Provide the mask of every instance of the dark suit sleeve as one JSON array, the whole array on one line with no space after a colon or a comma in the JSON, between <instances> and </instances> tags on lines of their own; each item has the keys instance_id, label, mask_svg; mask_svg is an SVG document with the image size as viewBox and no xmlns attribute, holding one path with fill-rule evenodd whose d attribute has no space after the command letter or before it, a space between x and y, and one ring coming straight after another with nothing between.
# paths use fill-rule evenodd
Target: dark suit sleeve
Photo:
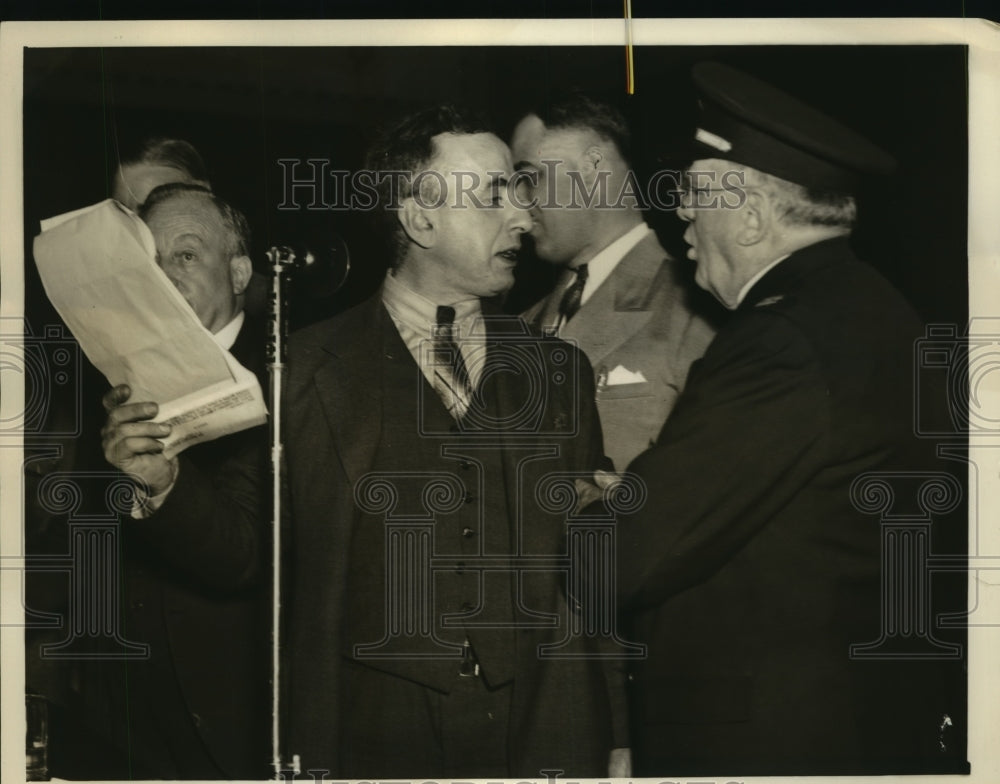
<instances>
[{"instance_id":1,"label":"dark suit sleeve","mask_svg":"<svg viewBox=\"0 0 1000 784\"><path fill-rule=\"evenodd\" d=\"M604 454L603 433L596 404L593 370L585 355L579 351L579 370L577 383L579 420L576 453L579 457L577 465L573 466L574 470L591 474L597 470L613 471L613 464ZM627 661L610 656L602 660L611 715L612 729L612 748L626 748L630 746L626 680L627 676ZM597 644L609 646L607 653L614 653L614 641L602 640Z\"/></svg>"},{"instance_id":2,"label":"dark suit sleeve","mask_svg":"<svg viewBox=\"0 0 1000 784\"><path fill-rule=\"evenodd\" d=\"M209 465L181 453L177 481L159 510L146 520L129 520L154 547L158 556L165 564L186 574L199 584L214 590L236 590L249 584L257 577L267 551L264 532L270 476L266 460L267 428L258 427L228 436L211 445L214 456Z\"/></svg>"},{"instance_id":3,"label":"dark suit sleeve","mask_svg":"<svg viewBox=\"0 0 1000 784\"><path fill-rule=\"evenodd\" d=\"M627 607L654 604L682 589L706 579L750 540L757 532L821 466L828 447L826 439L830 419L828 386L812 349L797 327L779 314L764 310L741 314L741 328L722 335L692 372L687 391L664 428L656 445L636 459L628 469L644 483L648 497L640 510L618 519L619 579L620 598Z\"/></svg>"},{"instance_id":4,"label":"dark suit sleeve","mask_svg":"<svg viewBox=\"0 0 1000 784\"><path fill-rule=\"evenodd\" d=\"M596 393L594 383L594 374L591 364L582 351L578 352L579 364L577 387L579 391L577 402L579 413L578 453L581 457L577 470L592 473L598 469L612 472L613 466L609 458L605 455L602 429L596 404Z\"/></svg>"}]
</instances>

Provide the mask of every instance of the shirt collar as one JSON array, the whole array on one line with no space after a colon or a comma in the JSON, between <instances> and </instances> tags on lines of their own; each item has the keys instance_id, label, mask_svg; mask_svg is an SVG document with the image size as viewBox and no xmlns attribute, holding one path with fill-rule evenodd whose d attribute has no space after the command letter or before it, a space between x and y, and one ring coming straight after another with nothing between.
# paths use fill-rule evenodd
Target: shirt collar
<instances>
[{"instance_id":1,"label":"shirt collar","mask_svg":"<svg viewBox=\"0 0 1000 784\"><path fill-rule=\"evenodd\" d=\"M641 222L597 253L587 264L587 282L585 286L583 300L589 298L589 293L595 291L611 274L624 257L652 230L645 222ZM570 283L575 279L571 278Z\"/></svg>"},{"instance_id":2,"label":"shirt collar","mask_svg":"<svg viewBox=\"0 0 1000 784\"><path fill-rule=\"evenodd\" d=\"M768 272L790 256L790 254L785 254L758 271L750 280L745 283L738 294L736 303L733 308L734 310L741 304L755 284L761 280Z\"/></svg>"},{"instance_id":3,"label":"shirt collar","mask_svg":"<svg viewBox=\"0 0 1000 784\"><path fill-rule=\"evenodd\" d=\"M449 305L455 309L455 325L479 316L481 312L481 304L479 298L472 298L455 302L433 302L404 284L390 271L385 278L382 291L382 300L386 307L395 318L421 334L431 337L437 317L437 306L442 305Z\"/></svg>"},{"instance_id":4,"label":"shirt collar","mask_svg":"<svg viewBox=\"0 0 1000 784\"><path fill-rule=\"evenodd\" d=\"M223 349L228 350L232 348L245 320L245 313L241 310L227 325L212 335L213 340Z\"/></svg>"}]
</instances>

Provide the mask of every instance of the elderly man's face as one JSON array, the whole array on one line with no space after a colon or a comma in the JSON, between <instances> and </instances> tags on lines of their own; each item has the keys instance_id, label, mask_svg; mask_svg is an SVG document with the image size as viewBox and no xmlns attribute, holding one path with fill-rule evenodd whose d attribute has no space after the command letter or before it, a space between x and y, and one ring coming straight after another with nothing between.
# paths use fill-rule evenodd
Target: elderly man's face
<instances>
[{"instance_id":1,"label":"elderly man's face","mask_svg":"<svg viewBox=\"0 0 1000 784\"><path fill-rule=\"evenodd\" d=\"M592 140L585 130L569 128L548 129L537 115L528 115L516 126L511 143L512 153L519 169L530 173L534 184L530 195L537 201L531 212L533 223L531 232L537 254L541 259L558 264L569 263L586 248L592 234L593 220L581 190L582 156ZM570 172L574 172L578 180L571 179Z\"/></svg>"},{"instance_id":2,"label":"elderly man's face","mask_svg":"<svg viewBox=\"0 0 1000 784\"><path fill-rule=\"evenodd\" d=\"M428 218L434 225L433 243L420 274L439 296L454 301L476 297L491 297L509 290L515 281L513 275L522 234L530 228L530 217L525 209L518 208L510 197L508 185L513 169L509 150L500 139L489 133L465 134L446 133L434 137L436 153L428 168L442 175L446 191L422 196L424 202L432 201L436 196L441 205L427 211Z\"/></svg>"},{"instance_id":3,"label":"elderly man's face","mask_svg":"<svg viewBox=\"0 0 1000 784\"><path fill-rule=\"evenodd\" d=\"M683 237L690 247L686 255L697 263L695 281L700 287L710 292L725 306L731 309L736 307L738 294L748 277L741 264L742 256L737 237L744 215L742 207L743 195L738 190L739 178L733 176L740 165L717 159L696 160L685 175L687 184L681 207L677 212L678 217L689 223Z\"/></svg>"},{"instance_id":4,"label":"elderly man's face","mask_svg":"<svg viewBox=\"0 0 1000 784\"><path fill-rule=\"evenodd\" d=\"M181 192L156 205L145 220L154 238L157 252L157 262L194 311L203 325L213 334L226 326L240 311L239 296L247 284L239 268L240 261L248 261L245 257L234 258L229 248L229 232L218 210L206 194Z\"/></svg>"}]
</instances>

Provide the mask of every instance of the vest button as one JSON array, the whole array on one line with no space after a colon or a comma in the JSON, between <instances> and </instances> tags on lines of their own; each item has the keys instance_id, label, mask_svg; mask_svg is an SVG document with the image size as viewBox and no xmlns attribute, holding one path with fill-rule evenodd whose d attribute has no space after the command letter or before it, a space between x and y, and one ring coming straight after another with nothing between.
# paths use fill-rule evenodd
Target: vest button
<instances>
[{"instance_id":1,"label":"vest button","mask_svg":"<svg viewBox=\"0 0 1000 784\"><path fill-rule=\"evenodd\" d=\"M465 565L463 562L459 562L456 566L454 570L455 574L462 575L465 573Z\"/></svg>"},{"instance_id":2,"label":"vest button","mask_svg":"<svg viewBox=\"0 0 1000 784\"><path fill-rule=\"evenodd\" d=\"M464 503L468 504L472 503L475 499L473 498L475 497L470 494L466 494L464 498Z\"/></svg>"},{"instance_id":3,"label":"vest button","mask_svg":"<svg viewBox=\"0 0 1000 784\"><path fill-rule=\"evenodd\" d=\"M470 461L463 459L460 464L460 467L464 470L468 470L472 467L472 463Z\"/></svg>"},{"instance_id":4,"label":"vest button","mask_svg":"<svg viewBox=\"0 0 1000 784\"><path fill-rule=\"evenodd\" d=\"M460 608L463 613L467 613L471 612L474 608L472 604L468 602L463 602Z\"/></svg>"},{"instance_id":5,"label":"vest button","mask_svg":"<svg viewBox=\"0 0 1000 784\"><path fill-rule=\"evenodd\" d=\"M461 533L464 538L469 538L473 537L475 533L473 529L469 527L464 527Z\"/></svg>"}]
</instances>

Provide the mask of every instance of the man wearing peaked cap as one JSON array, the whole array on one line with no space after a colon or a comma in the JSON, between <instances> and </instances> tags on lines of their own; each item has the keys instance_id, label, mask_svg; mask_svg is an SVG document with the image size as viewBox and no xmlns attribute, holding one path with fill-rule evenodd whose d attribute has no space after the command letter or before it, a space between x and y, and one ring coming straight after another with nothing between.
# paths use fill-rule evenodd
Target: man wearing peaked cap
<instances>
[{"instance_id":1,"label":"man wearing peaked cap","mask_svg":"<svg viewBox=\"0 0 1000 784\"><path fill-rule=\"evenodd\" d=\"M965 717L961 662L865 658L862 646L882 638L882 535L879 518L852 505L851 485L866 472L910 472L928 468L912 425L914 343L923 330L910 306L876 271L856 260L847 241L857 212L851 191L863 176L889 172L891 157L845 127L773 87L723 65L704 63L693 70L703 100L680 218L687 222L688 256L697 263L696 281L734 312L701 359L693 365L686 388L654 445L628 466L644 483L649 497L641 510L617 519L619 600L631 618L635 641L648 644L649 656L633 672L633 741L637 775L765 775L966 772L964 745L942 734L942 715ZM913 635L908 653L941 655L932 614L927 610L928 635Z\"/></svg>"},{"instance_id":2,"label":"man wearing peaked cap","mask_svg":"<svg viewBox=\"0 0 1000 784\"><path fill-rule=\"evenodd\" d=\"M743 163L776 176L807 187L845 193L853 192L864 174L889 174L895 169L895 161L887 153L835 120L761 81L721 64L706 62L693 67L693 78L702 95L700 122L695 134L695 149L701 152L700 158L715 158Z\"/></svg>"}]
</instances>

